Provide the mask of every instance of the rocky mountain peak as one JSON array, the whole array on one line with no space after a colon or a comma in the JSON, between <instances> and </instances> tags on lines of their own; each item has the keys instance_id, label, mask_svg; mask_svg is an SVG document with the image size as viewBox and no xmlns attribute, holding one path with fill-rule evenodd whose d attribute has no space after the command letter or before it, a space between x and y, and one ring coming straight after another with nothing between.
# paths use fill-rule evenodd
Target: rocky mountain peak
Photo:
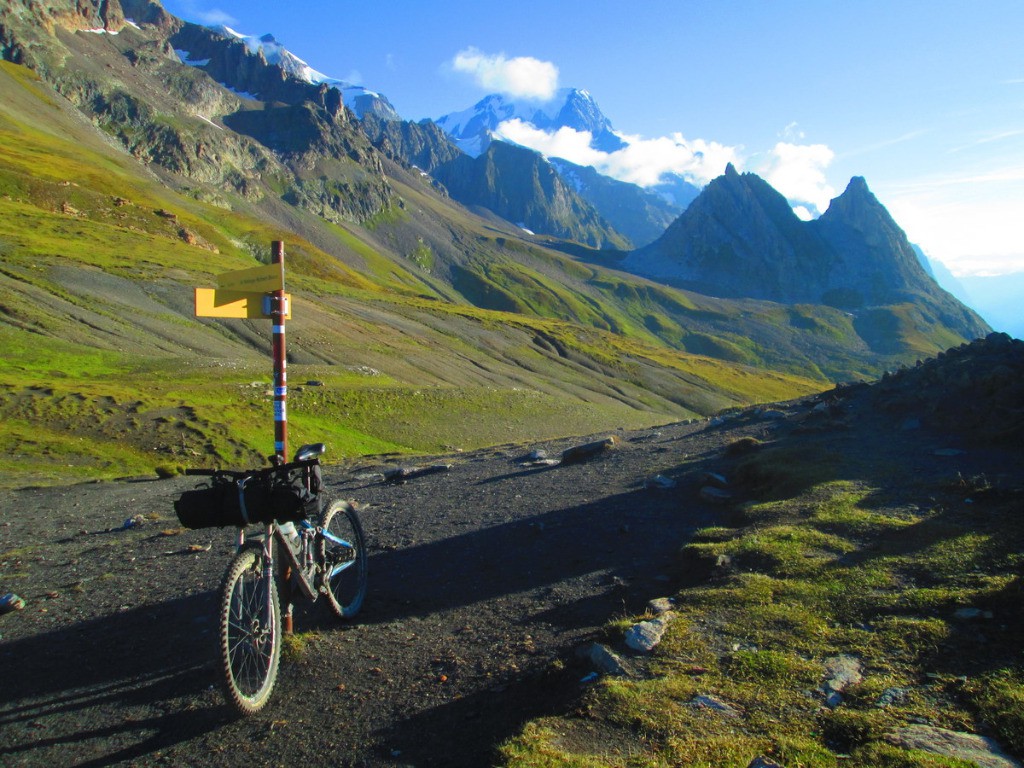
<instances>
[{"instance_id":1,"label":"rocky mountain peak","mask_svg":"<svg viewBox=\"0 0 1024 768\"><path fill-rule=\"evenodd\" d=\"M851 222L861 220L868 216L876 217L883 216L891 221L888 212L869 189L866 180L862 177L856 176L851 179L844 192L839 196L833 199L822 218L831 219L839 219Z\"/></svg>"},{"instance_id":2,"label":"rocky mountain peak","mask_svg":"<svg viewBox=\"0 0 1024 768\"><path fill-rule=\"evenodd\" d=\"M729 298L755 298L787 303L827 304L849 310L919 301L928 303L942 322L970 339L988 330L983 321L939 288L923 270L904 232L872 193L862 177L853 177L844 193L833 200L825 214L815 221L802 222L781 194L754 173L739 173L731 163L722 176L711 181L700 195L656 242L629 255L623 265L631 271L704 293Z\"/></svg>"},{"instance_id":3,"label":"rocky mountain peak","mask_svg":"<svg viewBox=\"0 0 1024 768\"><path fill-rule=\"evenodd\" d=\"M611 122L601 111L589 92L581 89L563 88L545 103L530 99L515 99L499 94L488 95L467 110L447 114L434 121L451 135L461 149L474 157L484 153L501 123L509 120L518 119L541 130L554 131L564 127L591 133L593 147L610 152L622 148L625 144L613 133Z\"/></svg>"}]
</instances>

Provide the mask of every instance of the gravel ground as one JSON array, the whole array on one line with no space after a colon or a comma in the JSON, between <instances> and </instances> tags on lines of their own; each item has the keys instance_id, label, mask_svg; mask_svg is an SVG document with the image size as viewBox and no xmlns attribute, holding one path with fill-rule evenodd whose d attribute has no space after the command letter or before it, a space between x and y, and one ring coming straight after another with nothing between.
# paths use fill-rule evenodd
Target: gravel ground
<instances>
[{"instance_id":1,"label":"gravel ground","mask_svg":"<svg viewBox=\"0 0 1024 768\"><path fill-rule=\"evenodd\" d=\"M324 470L330 494L361 501L370 561L369 591L363 611L351 624L340 624L324 603L297 605L295 630L303 645L283 659L274 698L263 712L246 720L233 717L217 687L215 593L234 546L230 529L177 532L172 501L196 479L131 481L0 492L0 594L14 591L27 601L24 610L0 615L0 766L45 766L434 766L477 768L496 761L495 745L516 732L525 719L570 708L588 669L573 652L598 637L608 620L641 612L649 599L676 593L684 580L676 554L695 527L727 523L725 509L698 501L702 472L723 470L722 448L745 436L843 454L848 471L896 499L905 485L908 503L918 503L922 489L980 475L1018 487L1022 463L1020 440L1006 441L1007 427L1019 430L1019 396L1005 386L1004 368L1019 361L1020 345L990 338L871 388L852 388L812 410L810 402L779 405L775 413L747 412L722 424L671 425L655 430L618 434L617 447L581 463L545 468L523 466L525 448L496 449L436 459L453 468L396 485L382 481L386 463ZM936 402L928 383L952 378L958 396ZM971 433L971 439L920 427L918 416ZM679 482L670 490L644 487L658 473ZM554 456L585 439L541 445ZM122 527L135 514L151 517L142 527Z\"/></svg>"},{"instance_id":2,"label":"gravel ground","mask_svg":"<svg viewBox=\"0 0 1024 768\"><path fill-rule=\"evenodd\" d=\"M324 604L297 604L295 629L304 646L284 659L273 700L263 712L246 720L233 717L216 686L216 591L234 545L230 529L178 532L172 502L195 478L132 481L0 492L0 593L14 591L27 601L26 609L0 617L0 765L226 765L481 766L494 762L494 745L516 732L523 720L568 706L587 671L573 654L614 617L641 612L649 599L674 592L676 552L692 530L715 520L715 510L702 506L688 476L671 491L643 487L654 474L679 475L681 461L713 456L735 434L698 425L676 425L644 432L619 433L616 448L582 463L546 468L523 466L524 448L499 449L439 458L453 468L397 484L382 481L383 464L324 469L330 493L361 502L370 558L369 592L363 611L352 623L341 624ZM585 439L541 445L555 456ZM138 514L159 518L125 530L124 520Z\"/></svg>"}]
</instances>

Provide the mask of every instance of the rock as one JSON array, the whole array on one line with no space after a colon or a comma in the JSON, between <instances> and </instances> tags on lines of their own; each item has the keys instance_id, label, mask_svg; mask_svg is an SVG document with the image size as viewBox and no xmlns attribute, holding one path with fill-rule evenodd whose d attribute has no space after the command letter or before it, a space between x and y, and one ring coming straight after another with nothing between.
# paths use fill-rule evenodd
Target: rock
<instances>
[{"instance_id":1,"label":"rock","mask_svg":"<svg viewBox=\"0 0 1024 768\"><path fill-rule=\"evenodd\" d=\"M665 490L675 488L677 485L676 481L663 475L659 474L645 481L645 487L651 489Z\"/></svg>"},{"instance_id":2,"label":"rock","mask_svg":"<svg viewBox=\"0 0 1024 768\"><path fill-rule=\"evenodd\" d=\"M728 487L728 481L723 475L712 472L707 472L702 475L701 480L702 483L723 489Z\"/></svg>"},{"instance_id":3,"label":"rock","mask_svg":"<svg viewBox=\"0 0 1024 768\"><path fill-rule=\"evenodd\" d=\"M384 471L384 480L388 482L400 483L421 476L448 471L454 466L450 464L437 464L425 467L402 467Z\"/></svg>"},{"instance_id":4,"label":"rock","mask_svg":"<svg viewBox=\"0 0 1024 768\"><path fill-rule=\"evenodd\" d=\"M701 499L710 503L717 504L724 504L732 501L732 494L722 489L710 486L704 486L699 493Z\"/></svg>"},{"instance_id":5,"label":"rock","mask_svg":"<svg viewBox=\"0 0 1024 768\"><path fill-rule=\"evenodd\" d=\"M618 441L616 437L612 436L605 439L569 448L564 451L561 456L561 463L564 465L582 462L590 459L602 453L615 447Z\"/></svg>"},{"instance_id":6,"label":"rock","mask_svg":"<svg viewBox=\"0 0 1024 768\"><path fill-rule=\"evenodd\" d=\"M906 726L886 735L886 740L895 745L907 749L915 749L972 762L983 768L1020 768L1022 764L1005 754L994 740L974 734L949 730L932 726L915 724Z\"/></svg>"},{"instance_id":7,"label":"rock","mask_svg":"<svg viewBox=\"0 0 1024 768\"><path fill-rule=\"evenodd\" d=\"M582 654L589 661L601 672L605 674L628 677L630 673L623 660L605 645L595 642L583 649Z\"/></svg>"},{"instance_id":8,"label":"rock","mask_svg":"<svg viewBox=\"0 0 1024 768\"><path fill-rule=\"evenodd\" d=\"M973 607L964 607L955 611L954 618L961 620L988 619L992 619L994 614L990 611L984 611L981 609Z\"/></svg>"},{"instance_id":9,"label":"rock","mask_svg":"<svg viewBox=\"0 0 1024 768\"><path fill-rule=\"evenodd\" d=\"M826 677L825 684L835 691L842 691L852 685L860 683L863 679L861 662L855 657L846 654L826 659L824 664Z\"/></svg>"},{"instance_id":10,"label":"rock","mask_svg":"<svg viewBox=\"0 0 1024 768\"><path fill-rule=\"evenodd\" d=\"M560 465L560 460L551 458L547 458L530 462L526 462L523 466L532 467L548 467Z\"/></svg>"},{"instance_id":11,"label":"rock","mask_svg":"<svg viewBox=\"0 0 1024 768\"><path fill-rule=\"evenodd\" d=\"M875 704L876 707L883 708L904 703L909 697L911 693L911 689L907 688L887 688L879 697Z\"/></svg>"},{"instance_id":12,"label":"rock","mask_svg":"<svg viewBox=\"0 0 1024 768\"><path fill-rule=\"evenodd\" d=\"M824 660L825 678L819 689L825 694L825 704L831 708L837 707L842 701L841 693L851 686L858 684L863 680L862 667L861 663L857 658L847 655L841 655Z\"/></svg>"},{"instance_id":13,"label":"rock","mask_svg":"<svg viewBox=\"0 0 1024 768\"><path fill-rule=\"evenodd\" d=\"M959 449L949 448L940 448L933 451L933 455L941 457L952 457L964 455L965 451Z\"/></svg>"},{"instance_id":14,"label":"rock","mask_svg":"<svg viewBox=\"0 0 1024 768\"><path fill-rule=\"evenodd\" d=\"M787 417L786 413L780 410L774 409L768 409L761 412L761 417L770 420L785 420Z\"/></svg>"},{"instance_id":15,"label":"rock","mask_svg":"<svg viewBox=\"0 0 1024 768\"><path fill-rule=\"evenodd\" d=\"M759 756L748 764L747 768L784 768L780 764L763 756Z\"/></svg>"},{"instance_id":16,"label":"rock","mask_svg":"<svg viewBox=\"0 0 1024 768\"><path fill-rule=\"evenodd\" d=\"M687 706L697 709L708 710L727 717L741 717L741 712L737 708L715 697L707 695L697 695L687 703Z\"/></svg>"},{"instance_id":17,"label":"rock","mask_svg":"<svg viewBox=\"0 0 1024 768\"><path fill-rule=\"evenodd\" d=\"M628 647L634 650L647 653L654 649L660 642L668 626L675 617L675 614L669 611L654 619L637 623L630 628L625 634L625 642Z\"/></svg>"},{"instance_id":18,"label":"rock","mask_svg":"<svg viewBox=\"0 0 1024 768\"><path fill-rule=\"evenodd\" d=\"M648 603L648 609L658 614L662 614L672 610L674 606L674 602L672 598L664 597L652 599Z\"/></svg>"}]
</instances>

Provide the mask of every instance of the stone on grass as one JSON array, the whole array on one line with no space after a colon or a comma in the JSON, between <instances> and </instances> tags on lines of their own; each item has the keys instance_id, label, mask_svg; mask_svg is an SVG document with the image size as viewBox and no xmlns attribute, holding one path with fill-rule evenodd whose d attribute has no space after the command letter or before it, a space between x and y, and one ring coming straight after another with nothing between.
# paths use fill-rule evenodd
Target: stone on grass
<instances>
[{"instance_id":1,"label":"stone on grass","mask_svg":"<svg viewBox=\"0 0 1024 768\"><path fill-rule=\"evenodd\" d=\"M648 607L653 613L662 614L672 610L674 606L674 602L672 598L666 597L662 597L658 598L654 598L648 602Z\"/></svg>"},{"instance_id":2,"label":"stone on grass","mask_svg":"<svg viewBox=\"0 0 1024 768\"><path fill-rule=\"evenodd\" d=\"M689 706L696 709L706 710L727 717L741 717L741 712L737 708L713 696L707 695L697 695L686 704Z\"/></svg>"},{"instance_id":3,"label":"stone on grass","mask_svg":"<svg viewBox=\"0 0 1024 768\"><path fill-rule=\"evenodd\" d=\"M824 663L825 669L825 677L819 689L825 694L825 704L831 708L839 706L842 702L841 693L851 686L858 684L863 680L862 666L860 661L854 657L846 654L826 659Z\"/></svg>"},{"instance_id":4,"label":"stone on grass","mask_svg":"<svg viewBox=\"0 0 1024 768\"><path fill-rule=\"evenodd\" d=\"M983 768L1021 768L1021 763L1006 755L995 741L989 738L970 733L953 731L932 726L914 724L900 728L885 736L886 740L895 745L907 749L914 749L972 762Z\"/></svg>"},{"instance_id":5,"label":"stone on grass","mask_svg":"<svg viewBox=\"0 0 1024 768\"><path fill-rule=\"evenodd\" d=\"M675 618L675 614L669 611L654 619L637 623L625 632L625 643L631 649L645 653L649 652L659 644L670 622Z\"/></svg>"},{"instance_id":6,"label":"stone on grass","mask_svg":"<svg viewBox=\"0 0 1024 768\"><path fill-rule=\"evenodd\" d=\"M630 677L630 672L622 658L615 653L605 645L595 642L582 649L582 654L599 672L615 676Z\"/></svg>"}]
</instances>

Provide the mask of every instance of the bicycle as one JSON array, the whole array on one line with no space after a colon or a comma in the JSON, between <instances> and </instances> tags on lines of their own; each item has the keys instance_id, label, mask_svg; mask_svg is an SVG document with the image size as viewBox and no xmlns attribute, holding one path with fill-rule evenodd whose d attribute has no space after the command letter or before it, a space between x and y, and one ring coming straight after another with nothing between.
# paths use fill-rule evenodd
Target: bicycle
<instances>
[{"instance_id":1,"label":"bicycle","mask_svg":"<svg viewBox=\"0 0 1024 768\"><path fill-rule=\"evenodd\" d=\"M222 689L229 704L241 715L255 714L266 706L275 686L281 654L282 609L274 567L278 563L285 607L286 631L290 632L291 602L295 593L315 602L322 594L338 618L350 619L360 611L367 589L367 565L363 529L353 502L332 499L321 504L320 458L326 447L319 443L299 447L292 462L257 470L189 469L185 474L210 476L210 486L183 493L174 505L180 521L188 528L238 526L238 548L227 568L219 590L219 655ZM247 539L245 529L249 524L262 524L264 531Z\"/></svg>"}]
</instances>

